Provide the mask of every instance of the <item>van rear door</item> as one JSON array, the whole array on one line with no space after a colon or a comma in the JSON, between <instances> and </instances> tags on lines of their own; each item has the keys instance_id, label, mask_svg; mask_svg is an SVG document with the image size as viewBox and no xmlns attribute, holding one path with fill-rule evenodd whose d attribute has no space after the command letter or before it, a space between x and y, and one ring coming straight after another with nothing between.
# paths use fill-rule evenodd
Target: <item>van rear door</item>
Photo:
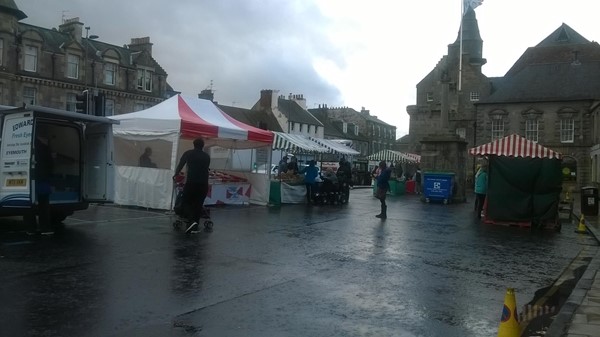
<instances>
[{"instance_id":1,"label":"van rear door","mask_svg":"<svg viewBox=\"0 0 600 337\"><path fill-rule=\"evenodd\" d=\"M85 162L84 167L84 197L87 202L110 202L114 201L114 187L113 142L112 124L100 123L90 123L86 125L85 136L84 158Z\"/></svg>"},{"instance_id":2,"label":"van rear door","mask_svg":"<svg viewBox=\"0 0 600 337\"><path fill-rule=\"evenodd\" d=\"M30 167L32 143L33 125L33 113L20 111L13 113L3 112L1 143L0 168L0 206L13 208L28 207L32 204L30 190L32 183L30 176Z\"/></svg>"}]
</instances>

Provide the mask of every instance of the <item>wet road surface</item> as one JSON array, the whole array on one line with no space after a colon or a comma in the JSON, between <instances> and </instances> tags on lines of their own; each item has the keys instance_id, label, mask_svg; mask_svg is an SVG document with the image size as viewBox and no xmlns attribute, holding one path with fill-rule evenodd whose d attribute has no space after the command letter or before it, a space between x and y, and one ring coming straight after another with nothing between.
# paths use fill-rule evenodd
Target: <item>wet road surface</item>
<instances>
[{"instance_id":1,"label":"wet road surface","mask_svg":"<svg viewBox=\"0 0 600 337\"><path fill-rule=\"evenodd\" d=\"M421 203L416 196L388 197L388 220L382 221L373 216L379 212L379 201L366 189L352 191L350 204L342 206L285 205L279 208L229 206L212 210L215 232L187 236L172 229L172 218L162 213L109 206L94 206L67 219L64 234L32 239L20 231L18 221L0 220L1 225L14 230L0 232L0 336L461 336L492 336L496 334L506 287L516 288L518 308L532 300L536 290L550 286L583 249L597 249L596 242L565 227L561 232L532 232L522 228L482 225L474 217L472 203L451 205Z\"/></svg>"}]
</instances>

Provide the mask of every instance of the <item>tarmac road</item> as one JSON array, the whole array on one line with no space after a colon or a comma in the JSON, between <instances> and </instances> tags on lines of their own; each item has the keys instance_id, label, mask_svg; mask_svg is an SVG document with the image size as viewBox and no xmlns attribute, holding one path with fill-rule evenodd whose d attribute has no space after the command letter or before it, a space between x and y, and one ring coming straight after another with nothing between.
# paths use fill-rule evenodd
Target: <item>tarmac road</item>
<instances>
[{"instance_id":1,"label":"tarmac road","mask_svg":"<svg viewBox=\"0 0 600 337\"><path fill-rule=\"evenodd\" d=\"M449 205L421 203L416 195L388 197L388 220L382 221L373 216L379 212L379 201L373 198L369 189L352 190L350 204L342 206L285 205L281 207L229 206L213 209L214 232L187 236L172 229L172 218L163 213L112 206L94 206L67 219L64 234L38 238L29 237L19 230L19 222L0 219L3 228L11 228L0 233L0 330L0 336L420 336L496 336L506 287L516 288L518 307L542 296L558 277L575 261L585 264L580 252L598 249L596 241L567 229L560 232L534 232L521 228L484 225L475 219L472 203Z\"/></svg>"}]
</instances>

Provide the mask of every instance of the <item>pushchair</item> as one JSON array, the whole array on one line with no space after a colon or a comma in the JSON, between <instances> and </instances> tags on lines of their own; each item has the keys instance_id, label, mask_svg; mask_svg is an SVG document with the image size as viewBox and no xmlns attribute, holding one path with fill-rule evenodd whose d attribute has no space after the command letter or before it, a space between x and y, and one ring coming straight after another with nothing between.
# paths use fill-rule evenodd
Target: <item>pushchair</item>
<instances>
[{"instance_id":1,"label":"pushchair","mask_svg":"<svg viewBox=\"0 0 600 337\"><path fill-rule=\"evenodd\" d=\"M340 192L340 184L333 180L324 177L323 181L318 185L318 193L316 199L316 203L323 205L328 204L336 204L341 203Z\"/></svg>"},{"instance_id":2,"label":"pushchair","mask_svg":"<svg viewBox=\"0 0 600 337\"><path fill-rule=\"evenodd\" d=\"M180 175L175 178L174 183L174 187L173 192L175 195L175 202L173 208L173 210L177 218L173 223L173 228L177 230L189 228L192 224L185 213L183 205L183 193L185 185L185 177L182 175ZM204 220L203 224L205 232L211 232L214 224L211 219L210 214L210 210L202 205L199 206L202 207L201 216L201 220ZM192 234L198 231L191 231Z\"/></svg>"}]
</instances>

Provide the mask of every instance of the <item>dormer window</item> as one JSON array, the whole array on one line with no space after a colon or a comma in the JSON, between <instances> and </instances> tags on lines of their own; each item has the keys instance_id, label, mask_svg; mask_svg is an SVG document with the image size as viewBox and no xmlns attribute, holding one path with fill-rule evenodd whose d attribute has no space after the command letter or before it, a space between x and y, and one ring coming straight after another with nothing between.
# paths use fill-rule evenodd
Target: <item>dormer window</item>
<instances>
[{"instance_id":1,"label":"dormer window","mask_svg":"<svg viewBox=\"0 0 600 337\"><path fill-rule=\"evenodd\" d=\"M115 85L116 83L116 78L117 64L109 62L104 64L104 84L111 85Z\"/></svg>"},{"instance_id":2,"label":"dormer window","mask_svg":"<svg viewBox=\"0 0 600 337\"><path fill-rule=\"evenodd\" d=\"M68 78L77 79L79 78L79 69L80 59L78 55L68 54L67 57L67 73L66 75Z\"/></svg>"},{"instance_id":3,"label":"dormer window","mask_svg":"<svg viewBox=\"0 0 600 337\"><path fill-rule=\"evenodd\" d=\"M152 90L152 73L150 70L146 69L138 69L137 74L137 89L142 90L149 92L153 91Z\"/></svg>"},{"instance_id":4,"label":"dormer window","mask_svg":"<svg viewBox=\"0 0 600 337\"><path fill-rule=\"evenodd\" d=\"M32 72L36 72L37 70L38 48L35 46L31 45L27 45L25 46L24 57L24 68L22 68L26 71Z\"/></svg>"}]
</instances>

